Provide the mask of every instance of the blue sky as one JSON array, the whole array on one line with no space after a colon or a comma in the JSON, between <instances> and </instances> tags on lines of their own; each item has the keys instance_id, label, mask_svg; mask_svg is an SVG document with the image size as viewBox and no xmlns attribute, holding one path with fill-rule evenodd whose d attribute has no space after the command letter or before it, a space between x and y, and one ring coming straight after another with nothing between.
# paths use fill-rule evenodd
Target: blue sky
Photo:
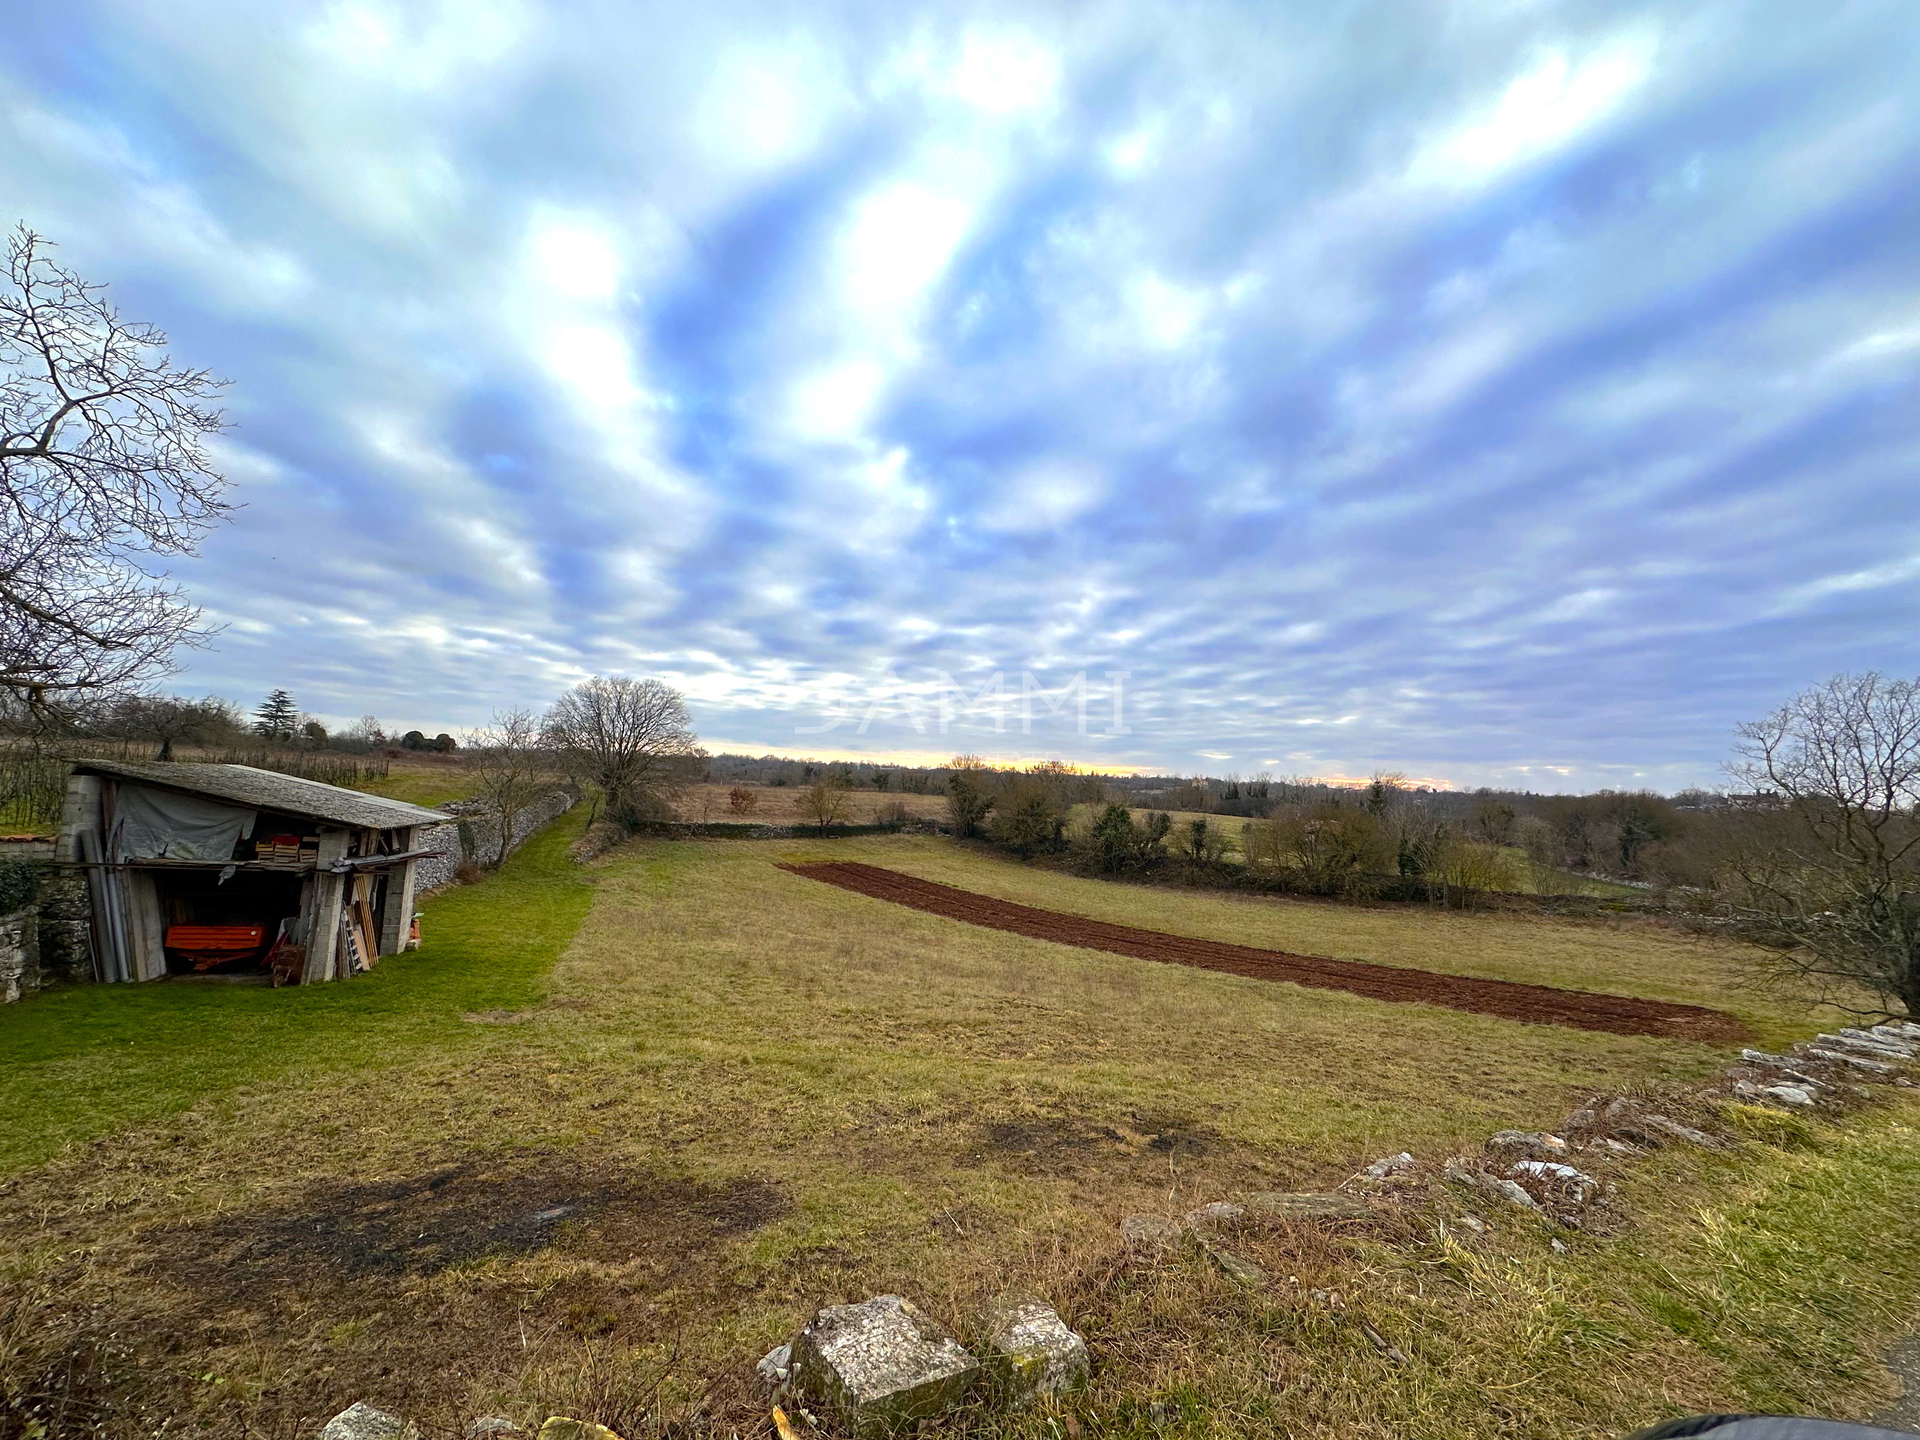
<instances>
[{"instance_id":1,"label":"blue sky","mask_svg":"<svg viewBox=\"0 0 1920 1440\"><path fill-rule=\"evenodd\" d=\"M457 729L597 672L662 675L683 687L711 747L821 754L1041 756L1188 771L1363 775L1380 766L1452 783L1559 789L1712 782L1734 726L1837 670L1920 671L1920 8L1910 3L1751 4L765 5L24 2L0 42L0 194L131 312L169 330L177 357L233 378L223 462L245 509L177 574L227 629L173 684L250 701L279 684L320 715Z\"/></svg>"}]
</instances>

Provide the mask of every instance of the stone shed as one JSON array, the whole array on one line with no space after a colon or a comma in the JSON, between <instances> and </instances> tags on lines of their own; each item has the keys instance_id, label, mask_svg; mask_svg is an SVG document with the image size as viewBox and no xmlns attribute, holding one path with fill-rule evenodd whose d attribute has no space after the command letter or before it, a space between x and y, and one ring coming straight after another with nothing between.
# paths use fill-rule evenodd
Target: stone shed
<instances>
[{"instance_id":1,"label":"stone shed","mask_svg":"<svg viewBox=\"0 0 1920 1440\"><path fill-rule=\"evenodd\" d=\"M418 842L426 828L447 823L441 812L271 771L233 764L77 761L69 778L55 865L85 874L90 897L94 979L110 982L145 981L190 974L271 976L276 983L314 983L351 977L407 946L412 926L416 863L437 853Z\"/></svg>"}]
</instances>

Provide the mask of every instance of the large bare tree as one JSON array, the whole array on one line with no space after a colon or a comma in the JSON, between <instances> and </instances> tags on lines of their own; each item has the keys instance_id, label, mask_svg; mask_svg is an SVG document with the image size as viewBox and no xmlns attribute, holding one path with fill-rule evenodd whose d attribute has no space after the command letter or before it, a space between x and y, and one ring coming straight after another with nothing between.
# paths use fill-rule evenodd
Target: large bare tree
<instances>
[{"instance_id":1,"label":"large bare tree","mask_svg":"<svg viewBox=\"0 0 1920 1440\"><path fill-rule=\"evenodd\" d=\"M205 371L175 366L165 352L165 333L122 316L95 286L53 262L47 242L23 225L7 238L0 287L0 686L36 718L89 695L129 686L168 671L171 652L202 637L199 612L163 577L161 561L194 553L203 535L226 511L223 480L211 467L203 442L224 425L214 400L224 384Z\"/></svg>"},{"instance_id":2,"label":"large bare tree","mask_svg":"<svg viewBox=\"0 0 1920 1440\"><path fill-rule=\"evenodd\" d=\"M1737 911L1749 934L1774 952L1776 972L1808 986L1823 999L1860 1011L1862 991L1874 997L1882 1014L1920 1015L1920 830L1915 807L1920 801L1920 680L1891 680L1873 672L1835 677L1803 692L1765 719L1740 726L1731 775L1752 790L1751 815L1730 861Z\"/></svg>"},{"instance_id":3,"label":"large bare tree","mask_svg":"<svg viewBox=\"0 0 1920 1440\"><path fill-rule=\"evenodd\" d=\"M668 818L670 798L692 780L705 753L699 748L682 695L658 680L595 676L569 689L548 712L544 728L545 741L580 779L591 781L601 789L607 817L631 828L650 821Z\"/></svg>"}]
</instances>

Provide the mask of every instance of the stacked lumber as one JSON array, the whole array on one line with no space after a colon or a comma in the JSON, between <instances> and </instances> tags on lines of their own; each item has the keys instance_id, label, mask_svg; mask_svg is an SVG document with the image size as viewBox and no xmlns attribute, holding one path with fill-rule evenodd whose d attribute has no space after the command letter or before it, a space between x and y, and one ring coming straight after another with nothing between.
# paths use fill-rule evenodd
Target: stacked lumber
<instances>
[{"instance_id":1,"label":"stacked lumber","mask_svg":"<svg viewBox=\"0 0 1920 1440\"><path fill-rule=\"evenodd\" d=\"M314 868L317 861L317 841L304 839L300 835L282 834L255 841L255 862L272 868L294 870Z\"/></svg>"}]
</instances>

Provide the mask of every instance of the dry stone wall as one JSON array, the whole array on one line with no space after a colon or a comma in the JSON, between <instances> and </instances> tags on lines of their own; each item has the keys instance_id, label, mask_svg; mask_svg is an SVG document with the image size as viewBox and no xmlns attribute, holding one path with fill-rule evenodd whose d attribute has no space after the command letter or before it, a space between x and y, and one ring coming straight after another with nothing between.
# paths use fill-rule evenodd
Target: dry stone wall
<instances>
[{"instance_id":1,"label":"dry stone wall","mask_svg":"<svg viewBox=\"0 0 1920 1440\"><path fill-rule=\"evenodd\" d=\"M0 917L0 1003L13 1003L40 987L42 977L39 958L37 906L29 906Z\"/></svg>"},{"instance_id":2,"label":"dry stone wall","mask_svg":"<svg viewBox=\"0 0 1920 1440\"><path fill-rule=\"evenodd\" d=\"M447 824L425 827L414 840L417 847L443 851L440 856L419 861L416 867L416 892L423 892L451 884L464 861L491 865L500 855L500 829L497 817L482 813L476 802L466 801L442 807L450 814ZM572 808L578 796L561 788L540 796L516 816L508 849L509 854L534 833Z\"/></svg>"}]
</instances>

